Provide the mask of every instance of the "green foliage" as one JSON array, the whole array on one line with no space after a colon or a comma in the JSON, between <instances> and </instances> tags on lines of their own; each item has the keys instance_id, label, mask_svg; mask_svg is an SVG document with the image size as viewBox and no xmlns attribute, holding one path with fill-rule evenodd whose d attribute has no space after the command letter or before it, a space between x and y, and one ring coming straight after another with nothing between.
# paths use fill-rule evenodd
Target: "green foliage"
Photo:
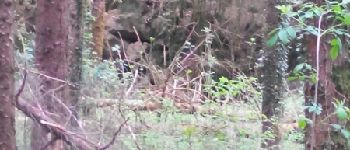
<instances>
[{"instance_id":1,"label":"green foliage","mask_svg":"<svg viewBox=\"0 0 350 150\"><path fill-rule=\"evenodd\" d=\"M299 117L298 123L298 127L301 129L305 129L307 125L310 121L310 120L304 117L300 118Z\"/></svg>"},{"instance_id":2,"label":"green foliage","mask_svg":"<svg viewBox=\"0 0 350 150\"><path fill-rule=\"evenodd\" d=\"M271 47L279 43L284 45L289 43L299 35L312 34L318 37L318 29L317 24L310 23L314 19L318 20L323 15L323 22L327 21L331 23L326 29L321 29L321 32L319 36L325 36L325 35L333 37L329 43L331 48L329 52L329 55L332 60L336 60L343 49L342 37L349 38L350 36L345 28L350 25L350 14L347 9L348 1L326 1L327 5L318 6L312 3L305 3L300 6L299 10L293 12L292 5L280 5L276 7L281 13L282 22L280 26L271 33L268 41L267 42L267 46ZM348 45L350 40L345 40Z\"/></svg>"},{"instance_id":3,"label":"green foliage","mask_svg":"<svg viewBox=\"0 0 350 150\"><path fill-rule=\"evenodd\" d=\"M310 113L314 113L318 115L320 115L322 111L323 110L321 105L320 104L312 103L313 104L309 106L305 106L305 107Z\"/></svg>"},{"instance_id":4,"label":"green foliage","mask_svg":"<svg viewBox=\"0 0 350 150\"><path fill-rule=\"evenodd\" d=\"M290 75L289 74L288 80L291 81L297 80L304 81L311 81L312 83L316 83L316 72L312 67L311 65L304 63L300 63L302 64L299 64L295 67Z\"/></svg>"},{"instance_id":5,"label":"green foliage","mask_svg":"<svg viewBox=\"0 0 350 150\"><path fill-rule=\"evenodd\" d=\"M238 75L236 79L229 79L225 77L223 77L219 78L219 81L213 81L212 84L206 86L205 90L209 92L213 95L214 99L229 98L229 99L236 98L241 95L247 94L246 95L251 98L253 98L251 100L260 98L260 93L256 87L254 87L257 83L257 78L253 77L248 77L244 75Z\"/></svg>"},{"instance_id":6,"label":"green foliage","mask_svg":"<svg viewBox=\"0 0 350 150\"><path fill-rule=\"evenodd\" d=\"M266 42L269 47L279 44L286 46L288 44L294 39L299 38L301 39L310 34L320 38L322 40L321 43L325 43L329 45L330 49L328 53L329 58L334 62L343 53L349 53L343 49L348 48L350 35L347 30L350 24L350 15L348 7L350 2L349 0L343 0L339 1L325 1L325 5L317 5L313 3L307 2L300 5L298 10L293 10L291 5L282 5L275 7L280 11L282 22L280 26L270 35L270 39ZM347 127L342 122L349 122L349 109L344 102L334 102L335 109L333 114L329 114L326 118L336 116L340 122L339 124L333 124L332 127L342 135L345 139L349 140L350 136L350 133ZM306 63L301 63L296 66L291 74L288 78L290 80L295 80L308 81L313 83L317 83L316 70ZM321 105L313 102L310 106L305 106L306 110L319 116L323 112ZM312 121L303 117L298 120L298 125L300 129L305 129L307 125L312 123ZM319 26L318 21L323 21L320 29ZM328 25L325 27L324 23Z\"/></svg>"},{"instance_id":7,"label":"green foliage","mask_svg":"<svg viewBox=\"0 0 350 150\"><path fill-rule=\"evenodd\" d=\"M329 54L330 58L333 60L335 60L338 56L340 52L342 44L340 39L339 38L335 38L333 39L332 39L330 43L331 47Z\"/></svg>"}]
</instances>

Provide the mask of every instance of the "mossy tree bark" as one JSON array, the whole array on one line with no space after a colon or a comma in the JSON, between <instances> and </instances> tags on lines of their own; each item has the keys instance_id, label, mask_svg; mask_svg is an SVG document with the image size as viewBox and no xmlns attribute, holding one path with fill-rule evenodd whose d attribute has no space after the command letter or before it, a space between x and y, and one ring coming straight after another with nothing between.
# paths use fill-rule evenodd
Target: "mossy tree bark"
<instances>
[{"instance_id":1,"label":"mossy tree bark","mask_svg":"<svg viewBox=\"0 0 350 150\"><path fill-rule=\"evenodd\" d=\"M0 44L1 42L0 51L0 150L16 150L15 127L15 109L14 88L15 84L14 77L14 48L12 39L13 34L14 12L14 1L10 0L2 0L0 3Z\"/></svg>"},{"instance_id":2,"label":"mossy tree bark","mask_svg":"<svg viewBox=\"0 0 350 150\"><path fill-rule=\"evenodd\" d=\"M279 149L278 145L281 139L280 132L278 128L277 123L283 114L283 106L281 102L284 94L285 88L285 77L287 66L287 55L288 53L286 49L277 44L276 46L270 48L266 47L264 60L263 61L264 65L261 72L261 79L263 87L262 95L263 97L262 108L262 112L265 118L262 124L262 131L265 133L269 132L273 134L275 138L264 139L262 143L262 148L275 149ZM267 23L269 27L267 33L276 28L280 21L279 16L278 10L274 7L278 4L277 0L272 0L267 2Z\"/></svg>"}]
</instances>

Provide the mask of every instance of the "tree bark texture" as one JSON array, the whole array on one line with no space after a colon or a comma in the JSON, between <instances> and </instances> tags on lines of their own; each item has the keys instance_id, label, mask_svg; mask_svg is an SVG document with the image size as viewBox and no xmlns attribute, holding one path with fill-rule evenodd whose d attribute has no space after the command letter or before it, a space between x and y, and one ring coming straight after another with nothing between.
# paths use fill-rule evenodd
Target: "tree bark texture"
<instances>
[{"instance_id":1,"label":"tree bark texture","mask_svg":"<svg viewBox=\"0 0 350 150\"><path fill-rule=\"evenodd\" d=\"M331 141L330 130L330 124L336 123L336 117L329 117L334 111L334 107L333 102L335 102L334 98L335 90L335 86L331 78L332 68L332 61L330 60L328 55L329 51L329 47L325 44L321 44L319 55L319 59L324 61L320 61L318 88L317 104L321 106L322 110L321 114L316 115L316 119L312 126L308 126L305 139L306 139L306 148L309 149L311 148L311 145L314 145L314 149L318 150L327 149L332 145L330 142ZM308 43L307 47L308 51L308 55L311 65L316 68L316 60L317 62L316 55L316 45L317 45L316 41L316 37L310 35L307 39ZM305 86L305 103L308 107L314 103L315 90L315 84L307 83ZM306 110L306 117L312 120L313 113ZM328 117L330 119L323 120Z\"/></svg>"},{"instance_id":2,"label":"tree bark texture","mask_svg":"<svg viewBox=\"0 0 350 150\"><path fill-rule=\"evenodd\" d=\"M14 88L15 84L14 83L14 57L13 34L14 12L14 1L10 0L0 0L0 44L1 42L0 51L0 150L16 150L15 127L15 109Z\"/></svg>"},{"instance_id":3,"label":"tree bark texture","mask_svg":"<svg viewBox=\"0 0 350 150\"><path fill-rule=\"evenodd\" d=\"M306 83L304 92L305 94L305 104L309 106L313 105L315 97L315 91L317 90L317 104L323 108L321 114L317 115L313 123L313 125L309 125L306 130L305 138L306 142L305 148L310 150L312 145L314 150L333 149L339 149L335 147L337 142L331 140L331 128L330 124L337 123L337 119L334 115L330 116L334 111L334 106L333 104L335 96L336 91L334 82L332 80L332 73L334 62L333 63L328 54L329 54L330 46L325 42L331 40L326 36L322 36L320 43L321 43L319 51L319 64L318 73L319 71L318 80L318 88L319 89L315 89L315 84L311 83ZM308 59L310 64L315 68L317 67L317 37L313 35L307 35L306 38L306 44ZM328 27L327 25L327 21L324 18L321 25L321 29L324 30ZM313 118L313 113L306 110L305 113L306 117L312 120ZM312 2L319 5L324 4L324 1L320 0L309 0ZM314 26L318 26L319 17L312 22L314 22ZM326 16L322 17L326 18Z\"/></svg>"},{"instance_id":4,"label":"tree bark texture","mask_svg":"<svg viewBox=\"0 0 350 150\"><path fill-rule=\"evenodd\" d=\"M69 93L70 98L65 103L69 106L71 106L71 108L74 112L77 110L77 106L76 106L79 100L80 96L80 85L82 78L82 52L84 43L83 40L83 35L84 29L83 22L84 8L86 1L84 0L70 0L70 17L69 40L69 44L68 42L70 56L71 56L69 67L69 81L75 86L69 86L70 88L70 95Z\"/></svg>"},{"instance_id":5,"label":"tree bark texture","mask_svg":"<svg viewBox=\"0 0 350 150\"><path fill-rule=\"evenodd\" d=\"M69 65L71 64L72 54L69 48L69 18L69 0L37 0L36 25L36 35L35 42L36 44L35 59L38 70L42 73L51 77L66 81L69 80ZM49 78L43 77L41 79L41 90L42 96L39 98L39 102L44 111L59 115L61 119L56 121L59 123L66 123L71 114L65 113L62 107L62 103L67 103L69 96L69 87L67 83L61 83ZM48 132L37 124L33 126L31 147L34 150L40 149L49 142L47 140Z\"/></svg>"},{"instance_id":6,"label":"tree bark texture","mask_svg":"<svg viewBox=\"0 0 350 150\"><path fill-rule=\"evenodd\" d=\"M105 1L103 0L93 0L93 9L92 13L95 18L95 22L94 20L92 27L93 37L93 49L96 56L101 59L103 54L104 42L105 21L104 19L105 7Z\"/></svg>"},{"instance_id":7,"label":"tree bark texture","mask_svg":"<svg viewBox=\"0 0 350 150\"><path fill-rule=\"evenodd\" d=\"M263 87L262 94L263 98L262 107L262 112L265 116L267 120L263 121L262 130L264 133L268 131L272 133L275 137L271 139L265 139L262 144L262 148L275 149L279 149L278 145L281 139L281 136L277 124L276 124L283 114L283 106L281 102L283 98L286 87L285 80L286 71L287 67L287 57L288 53L286 49L281 46L277 42L277 45L271 48L266 48L265 55L263 62L264 65L261 72L261 79ZM266 6L267 8L266 12L267 16L266 20L269 27L268 32L277 27L280 21L279 18L279 14L278 10L274 6L278 5L277 1L268 1Z\"/></svg>"}]
</instances>

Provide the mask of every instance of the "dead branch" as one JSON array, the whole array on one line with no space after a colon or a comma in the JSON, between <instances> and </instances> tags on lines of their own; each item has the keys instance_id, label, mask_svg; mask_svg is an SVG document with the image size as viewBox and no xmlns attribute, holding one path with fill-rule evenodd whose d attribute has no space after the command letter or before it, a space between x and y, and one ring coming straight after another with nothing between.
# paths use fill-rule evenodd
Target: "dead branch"
<instances>
[{"instance_id":1,"label":"dead branch","mask_svg":"<svg viewBox=\"0 0 350 150\"><path fill-rule=\"evenodd\" d=\"M120 133L123 126L126 125L129 119L126 119L119 127L117 131L115 132L111 141L105 146L99 149L100 150L104 150L108 149L111 145L113 145L116 139L118 134Z\"/></svg>"},{"instance_id":2,"label":"dead branch","mask_svg":"<svg viewBox=\"0 0 350 150\"><path fill-rule=\"evenodd\" d=\"M25 69L23 80L21 85L18 91L15 96L16 105L17 109L21 110L25 115L31 118L47 130L53 133L57 137L61 137L61 139L71 146L75 146L79 149L89 150L98 149L98 147L94 144L86 139L78 136L78 135L66 130L65 128L53 123L54 121L43 113L38 109L32 105L25 101L19 99L20 94L23 92L25 85L27 77L27 73Z\"/></svg>"},{"instance_id":3,"label":"dead branch","mask_svg":"<svg viewBox=\"0 0 350 150\"><path fill-rule=\"evenodd\" d=\"M111 145L113 145L115 141L117 136L120 132L122 127L127 124L128 119L124 120L124 123L120 125L118 129L114 134L110 142L106 145L100 148L99 146L93 142L92 142L76 133L67 130L67 129L60 125L55 123L52 119L43 113L40 112L42 111L24 100L20 100L19 97L23 91L24 89L27 77L27 73L25 69L22 83L18 91L15 96L16 105L17 109L21 110L25 115L31 118L39 124L44 128L49 131L57 137L58 137L68 144L68 145L76 147L77 149L86 150L104 150L108 149ZM47 146L51 145L51 141ZM55 141L56 139L52 140Z\"/></svg>"}]
</instances>

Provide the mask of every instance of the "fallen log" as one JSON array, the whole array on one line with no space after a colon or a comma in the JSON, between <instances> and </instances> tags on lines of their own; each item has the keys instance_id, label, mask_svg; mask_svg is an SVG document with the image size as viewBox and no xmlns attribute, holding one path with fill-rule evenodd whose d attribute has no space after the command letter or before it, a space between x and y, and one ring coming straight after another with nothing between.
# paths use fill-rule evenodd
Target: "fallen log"
<instances>
[{"instance_id":1,"label":"fallen log","mask_svg":"<svg viewBox=\"0 0 350 150\"><path fill-rule=\"evenodd\" d=\"M21 85L18 91L15 96L16 104L17 109L23 112L26 116L31 118L47 130L64 141L69 145L78 148L76 149L87 150L96 150L100 148L94 143L90 141L86 138L76 133L70 131L60 125L55 123L55 121L48 116L35 106L31 104L24 100L20 100L19 97L20 95L23 91L25 85L27 74L25 71L23 80Z\"/></svg>"}]
</instances>

